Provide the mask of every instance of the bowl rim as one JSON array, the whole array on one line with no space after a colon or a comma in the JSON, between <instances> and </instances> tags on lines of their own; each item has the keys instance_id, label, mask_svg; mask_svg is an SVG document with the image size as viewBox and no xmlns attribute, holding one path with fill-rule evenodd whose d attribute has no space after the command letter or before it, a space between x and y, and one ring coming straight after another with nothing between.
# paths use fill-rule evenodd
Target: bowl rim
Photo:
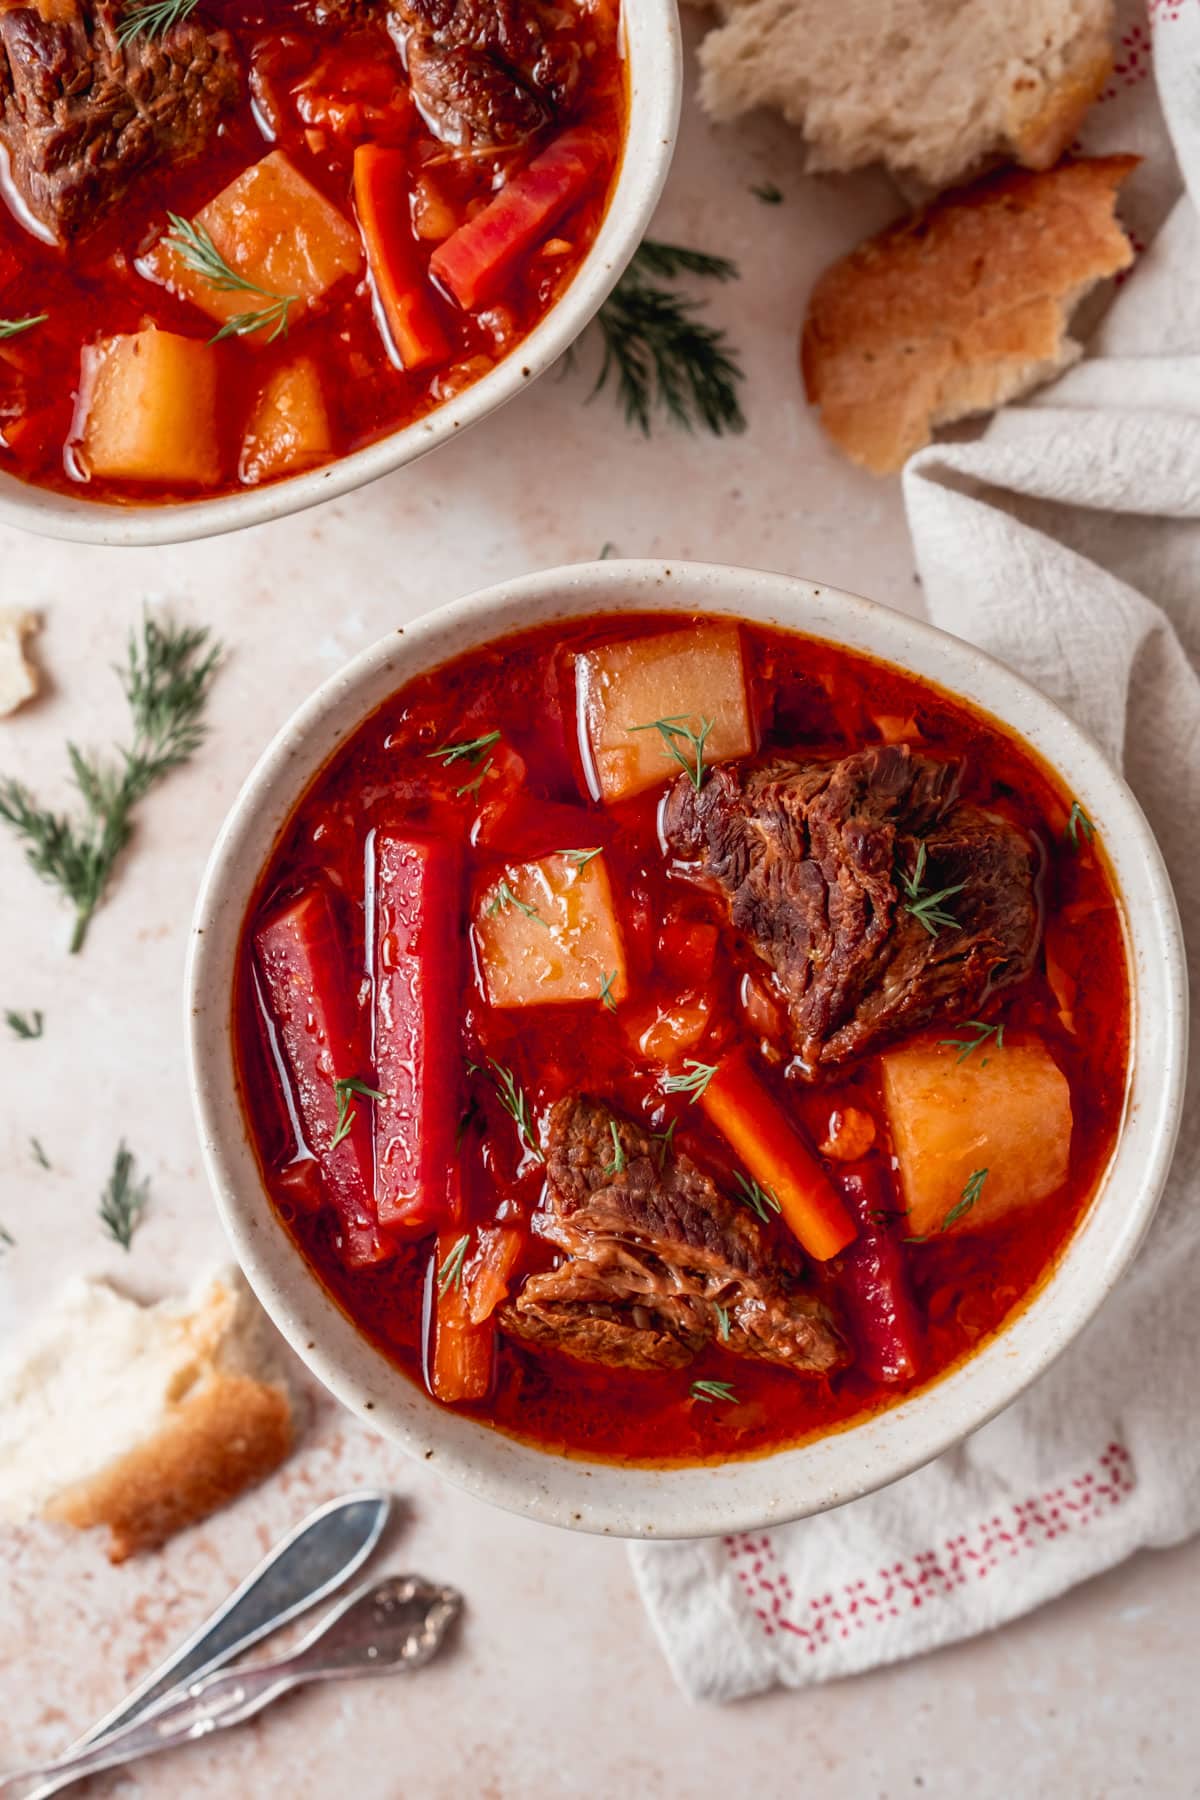
<instances>
[{"instance_id":1,"label":"bowl rim","mask_svg":"<svg viewBox=\"0 0 1200 1800\"><path fill-rule=\"evenodd\" d=\"M497 584L440 608L370 646L322 684L277 733L244 784L218 835L197 900L185 984L190 1081L204 1163L236 1255L265 1309L308 1367L352 1412L478 1498L543 1522L629 1537L684 1538L756 1529L826 1510L898 1480L959 1442L1007 1406L1060 1355L1090 1320L1138 1251L1166 1181L1181 1116L1188 1036L1185 961L1177 908L1161 852L1136 799L1090 738L1054 703L989 654L920 620L824 584L731 566L650 560L616 560L550 569ZM232 968L245 907L279 830L309 782L347 736L402 683L471 647L556 618L624 611L727 614L840 642L932 681L1000 720L1057 769L1101 832L1123 903L1132 983L1131 1077L1120 1139L1088 1212L1041 1289L1011 1323L967 1360L895 1406L810 1442L743 1460L655 1470L546 1452L438 1405L384 1359L326 1294L271 1211L240 1110L233 1073L230 1008Z\"/></svg>"},{"instance_id":2,"label":"bowl rim","mask_svg":"<svg viewBox=\"0 0 1200 1800\"><path fill-rule=\"evenodd\" d=\"M671 167L682 101L682 36L675 0L621 0L622 43L629 70L628 124L616 184L595 240L567 289L528 335L488 374L426 415L326 465L271 484L219 496L178 502L114 505L40 487L0 469L0 523L54 538L106 546L153 546L195 541L273 521L347 494L421 458L508 403L561 358L587 327L627 266L649 224Z\"/></svg>"}]
</instances>

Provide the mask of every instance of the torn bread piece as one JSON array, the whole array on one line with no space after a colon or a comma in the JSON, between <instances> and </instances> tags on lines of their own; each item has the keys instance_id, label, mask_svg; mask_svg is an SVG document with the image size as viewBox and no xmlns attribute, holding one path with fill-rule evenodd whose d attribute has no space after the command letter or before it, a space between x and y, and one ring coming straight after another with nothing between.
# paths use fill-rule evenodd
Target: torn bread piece
<instances>
[{"instance_id":1,"label":"torn bread piece","mask_svg":"<svg viewBox=\"0 0 1200 1800\"><path fill-rule=\"evenodd\" d=\"M27 641L41 628L38 614L19 608L0 606L0 716L9 715L38 694L40 687L40 674L26 652Z\"/></svg>"},{"instance_id":2,"label":"torn bread piece","mask_svg":"<svg viewBox=\"0 0 1200 1800\"><path fill-rule=\"evenodd\" d=\"M944 198L930 208L870 239L824 272L811 294L800 347L805 389L829 434L851 459L878 474L895 471L944 424L994 409L1052 378L1077 359L1082 348L1067 332L1076 303L1098 282L1129 266L1134 253L1114 213L1119 186L1139 161L1132 155L1065 162L1044 173L1004 172Z\"/></svg>"},{"instance_id":3,"label":"torn bread piece","mask_svg":"<svg viewBox=\"0 0 1200 1800\"><path fill-rule=\"evenodd\" d=\"M714 0L724 23L707 35L700 49L701 101L712 117L726 121L760 105L775 108L804 133L812 171L843 171L880 161L898 175L938 189L960 181L997 156L1037 170L1051 166L1070 145L1088 108L1098 98L1111 70L1115 15L1113 0L852 0L831 7L826 0Z\"/></svg>"},{"instance_id":4,"label":"torn bread piece","mask_svg":"<svg viewBox=\"0 0 1200 1800\"><path fill-rule=\"evenodd\" d=\"M110 1560L118 1563L208 1516L279 1466L293 1447L297 1426L294 1403L279 1366L272 1329L239 1273L231 1269L202 1280L188 1297L142 1307L102 1280L76 1280L0 1363L0 1517L17 1522L38 1515L82 1529L108 1526Z\"/></svg>"}]
</instances>

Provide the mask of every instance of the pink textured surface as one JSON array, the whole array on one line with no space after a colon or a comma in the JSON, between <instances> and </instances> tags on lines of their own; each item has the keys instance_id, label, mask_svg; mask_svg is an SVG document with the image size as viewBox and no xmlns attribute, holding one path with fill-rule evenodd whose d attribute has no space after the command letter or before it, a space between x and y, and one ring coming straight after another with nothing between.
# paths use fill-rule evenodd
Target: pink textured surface
<instances>
[{"instance_id":1,"label":"pink textured surface","mask_svg":"<svg viewBox=\"0 0 1200 1800\"><path fill-rule=\"evenodd\" d=\"M11 1333L70 1269L112 1273L149 1298L222 1256L220 1232L199 1171L184 1071L179 996L188 914L209 843L242 778L272 732L317 682L362 645L443 599L524 569L616 551L749 563L819 577L907 609L919 604L898 493L842 464L802 407L794 347L805 292L819 266L890 215L893 199L876 179L802 181L795 143L767 122L718 133L689 115L657 234L733 255L745 279L713 297L745 359L751 431L743 441L629 436L606 396L585 407L588 368L542 385L486 427L410 471L314 514L233 539L157 552L92 551L0 533L0 600L45 610L46 699L0 727L0 771L26 776L49 801L65 800L62 747L67 734L99 747L124 729L123 704L109 669L146 595L215 626L233 652L213 698L214 739L199 761L152 797L122 877L81 962L65 956L66 919L0 836L0 1005L44 1009L46 1038L29 1046L0 1036L0 1220L19 1242L0 1262L0 1334ZM162 1657L315 1502L360 1482L393 1486L406 1512L380 1567L413 1567L461 1586L469 1608L456 1648L413 1684L366 1683L294 1698L244 1732L92 1784L95 1795L182 1800L286 1794L290 1800L453 1800L628 1794L642 1800L812 1792L827 1800L909 1796L1123 1796L1193 1793L1200 1736L1192 1670L1200 1547L1143 1559L993 1638L814 1694L777 1695L721 1711L694 1712L678 1697L642 1616L621 1545L554 1533L471 1503L319 1398L306 1443L277 1480L160 1554L110 1570L98 1544L46 1527L0 1532L0 1767L54 1753ZM153 1180L154 1204L128 1258L99 1234L95 1201L122 1133ZM784 189L783 206L761 206L749 188L768 180ZM52 1174L31 1162L29 1136L46 1146Z\"/></svg>"}]
</instances>

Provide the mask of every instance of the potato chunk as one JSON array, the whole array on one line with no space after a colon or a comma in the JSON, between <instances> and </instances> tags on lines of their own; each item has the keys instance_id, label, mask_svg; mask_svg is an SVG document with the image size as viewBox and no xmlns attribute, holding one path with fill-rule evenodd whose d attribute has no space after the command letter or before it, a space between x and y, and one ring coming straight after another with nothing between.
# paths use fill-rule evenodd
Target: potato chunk
<instances>
[{"instance_id":1,"label":"potato chunk","mask_svg":"<svg viewBox=\"0 0 1200 1800\"><path fill-rule=\"evenodd\" d=\"M151 327L135 334L102 339L82 350L80 383L70 443L82 472L112 479L206 486L219 482L222 468L217 419L218 350L210 345Z\"/></svg>"},{"instance_id":2,"label":"potato chunk","mask_svg":"<svg viewBox=\"0 0 1200 1800\"><path fill-rule=\"evenodd\" d=\"M274 151L238 176L197 214L194 223L208 233L223 261L262 292L221 288L190 266L178 247L164 238L138 264L139 272L194 303L221 325L233 317L270 308L269 296L293 298L288 320L292 324L342 277L359 272L363 257L359 236L353 224L308 181L280 151ZM273 319L254 336L269 336L277 321Z\"/></svg>"},{"instance_id":3,"label":"potato chunk","mask_svg":"<svg viewBox=\"0 0 1200 1800\"><path fill-rule=\"evenodd\" d=\"M273 372L259 395L243 440L239 471L243 483L254 484L306 468L329 458L334 450L319 373L310 357L300 357Z\"/></svg>"},{"instance_id":4,"label":"potato chunk","mask_svg":"<svg viewBox=\"0 0 1200 1800\"><path fill-rule=\"evenodd\" d=\"M580 742L587 764L586 773L593 797L611 801L630 797L681 772L662 731L635 729L660 720L683 725L698 736L706 724L711 725L702 748L706 766L748 754L754 748L738 627L732 624L674 630L650 637L622 641L580 654L576 660L577 702L581 724ZM672 740L694 768L696 748L680 736Z\"/></svg>"},{"instance_id":5,"label":"potato chunk","mask_svg":"<svg viewBox=\"0 0 1200 1800\"><path fill-rule=\"evenodd\" d=\"M970 1185L978 1195L950 1225L953 1231L981 1228L1056 1191L1067 1179L1073 1110L1067 1080L1040 1042L985 1047L959 1062L954 1049L926 1042L884 1053L882 1060L884 1094L908 1217L905 1232L916 1237L940 1232L946 1219L958 1207Z\"/></svg>"},{"instance_id":6,"label":"potato chunk","mask_svg":"<svg viewBox=\"0 0 1200 1800\"><path fill-rule=\"evenodd\" d=\"M482 893L474 923L480 963L491 1005L507 1008L541 1004L610 1000L614 1005L626 996L627 984L623 941L602 856L595 856L579 867L568 857L555 854L533 862L508 866Z\"/></svg>"}]
</instances>

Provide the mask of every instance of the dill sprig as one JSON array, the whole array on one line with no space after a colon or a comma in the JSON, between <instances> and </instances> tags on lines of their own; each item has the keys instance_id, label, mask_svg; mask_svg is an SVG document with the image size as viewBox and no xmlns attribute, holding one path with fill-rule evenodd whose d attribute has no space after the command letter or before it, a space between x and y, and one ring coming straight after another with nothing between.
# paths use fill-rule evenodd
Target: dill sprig
<instances>
[{"instance_id":1,"label":"dill sprig","mask_svg":"<svg viewBox=\"0 0 1200 1800\"><path fill-rule=\"evenodd\" d=\"M13 779L0 779L0 816L25 842L27 862L41 879L58 888L76 910L70 951L81 951L93 914L103 899L116 863L132 836L134 808L171 771L188 762L205 738L204 710L222 652L206 630L161 623L146 614L139 637L130 633L127 664L117 670L133 720L133 743L119 749L116 762L103 763L85 755L74 743L67 746L74 784L84 803L83 817L75 819L39 807L27 786Z\"/></svg>"},{"instance_id":2,"label":"dill sprig","mask_svg":"<svg viewBox=\"0 0 1200 1800\"><path fill-rule=\"evenodd\" d=\"M117 42L122 48L139 35L150 37L162 36L174 25L187 19L198 4L198 0L146 0L143 4L135 5L124 14L116 29Z\"/></svg>"},{"instance_id":3,"label":"dill sprig","mask_svg":"<svg viewBox=\"0 0 1200 1800\"><path fill-rule=\"evenodd\" d=\"M940 1232L946 1232L962 1217L973 1208L979 1198L989 1172L987 1167L972 1171L965 1185L959 1200L947 1213L940 1226Z\"/></svg>"},{"instance_id":4,"label":"dill sprig","mask_svg":"<svg viewBox=\"0 0 1200 1800\"><path fill-rule=\"evenodd\" d=\"M4 1020L12 1034L19 1039L29 1041L42 1038L44 1029L44 1016L40 1010L35 1010L28 1014L9 1009L4 1012Z\"/></svg>"},{"instance_id":5,"label":"dill sprig","mask_svg":"<svg viewBox=\"0 0 1200 1800\"><path fill-rule=\"evenodd\" d=\"M781 189L775 183L764 183L751 186L750 192L764 204L773 205L778 205L782 203L784 196Z\"/></svg>"},{"instance_id":6,"label":"dill sprig","mask_svg":"<svg viewBox=\"0 0 1200 1800\"><path fill-rule=\"evenodd\" d=\"M245 293L265 300L268 304L264 307L233 315L222 324L209 341L215 343L234 336L245 336L270 328L266 341L269 345L288 333L291 308L298 303L298 295L280 295L263 287L233 268L220 253L207 229L196 221L189 221L172 212L167 213L172 228L162 241L177 252L182 262L217 291Z\"/></svg>"},{"instance_id":7,"label":"dill sprig","mask_svg":"<svg viewBox=\"0 0 1200 1800\"><path fill-rule=\"evenodd\" d=\"M686 1093L692 1103L701 1098L717 1071L717 1065L709 1065L689 1058L684 1060L683 1068L689 1073L668 1075L662 1083L665 1092L672 1093Z\"/></svg>"},{"instance_id":8,"label":"dill sprig","mask_svg":"<svg viewBox=\"0 0 1200 1800\"><path fill-rule=\"evenodd\" d=\"M663 1131L651 1133L651 1137L659 1146L656 1156L658 1167L660 1172L664 1171L667 1157L673 1150L673 1141L678 1122L677 1118L671 1120Z\"/></svg>"},{"instance_id":9,"label":"dill sprig","mask_svg":"<svg viewBox=\"0 0 1200 1800\"><path fill-rule=\"evenodd\" d=\"M1067 824L1066 833L1074 849L1079 850L1081 837L1089 845L1094 838L1095 826L1077 800L1072 805Z\"/></svg>"},{"instance_id":10,"label":"dill sprig","mask_svg":"<svg viewBox=\"0 0 1200 1800\"><path fill-rule=\"evenodd\" d=\"M469 1242L469 1234L465 1234L457 1239L447 1254L438 1271L438 1293L443 1298L451 1287L461 1288L464 1262Z\"/></svg>"},{"instance_id":11,"label":"dill sprig","mask_svg":"<svg viewBox=\"0 0 1200 1800\"><path fill-rule=\"evenodd\" d=\"M729 349L725 333L696 318L700 304L661 284L688 275L723 282L737 277L737 267L725 258L645 239L596 317L604 345L602 364L592 394L598 393L612 378L627 421L649 436L653 414L663 412L677 425L691 432L698 422L716 435L745 429L738 391L743 372Z\"/></svg>"},{"instance_id":12,"label":"dill sprig","mask_svg":"<svg viewBox=\"0 0 1200 1800\"><path fill-rule=\"evenodd\" d=\"M472 766L478 763L485 750L500 741L501 732L497 729L472 739L450 740L425 754L430 758L440 760L446 768L461 760L467 760Z\"/></svg>"},{"instance_id":13,"label":"dill sprig","mask_svg":"<svg viewBox=\"0 0 1200 1800\"><path fill-rule=\"evenodd\" d=\"M0 1256L9 1248L15 1247L16 1241L4 1226L0 1225Z\"/></svg>"},{"instance_id":14,"label":"dill sprig","mask_svg":"<svg viewBox=\"0 0 1200 1800\"><path fill-rule=\"evenodd\" d=\"M730 1337L730 1316L727 1308L719 1303L714 1302L714 1310L717 1315L720 1339L724 1342L728 1342Z\"/></svg>"},{"instance_id":15,"label":"dill sprig","mask_svg":"<svg viewBox=\"0 0 1200 1800\"><path fill-rule=\"evenodd\" d=\"M577 869L582 869L594 858L602 853L602 847L593 847L585 849L561 849L556 853L569 862Z\"/></svg>"},{"instance_id":16,"label":"dill sprig","mask_svg":"<svg viewBox=\"0 0 1200 1800\"><path fill-rule=\"evenodd\" d=\"M897 875L906 898L904 908L930 936L936 937L941 926L956 927L959 921L941 903L962 891L966 884L961 882L930 893L922 892L927 858L926 844L922 841L918 846L913 872L911 876L898 868Z\"/></svg>"},{"instance_id":17,"label":"dill sprig","mask_svg":"<svg viewBox=\"0 0 1200 1800\"><path fill-rule=\"evenodd\" d=\"M1004 1023L989 1024L976 1020L967 1020L966 1027L974 1036L938 1040L938 1047L956 1047L959 1052L955 1059L956 1066L969 1058L973 1052L994 1036L996 1048L1002 1048L1004 1043ZM985 1066L988 1058L982 1059Z\"/></svg>"},{"instance_id":18,"label":"dill sprig","mask_svg":"<svg viewBox=\"0 0 1200 1800\"><path fill-rule=\"evenodd\" d=\"M31 1153L35 1162L44 1170L50 1171L52 1166L41 1143L37 1137L31 1137L29 1141Z\"/></svg>"},{"instance_id":19,"label":"dill sprig","mask_svg":"<svg viewBox=\"0 0 1200 1800\"><path fill-rule=\"evenodd\" d=\"M697 792L702 788L706 771L704 759L704 747L715 721L701 718L699 733L692 730L685 716L673 716L626 728L631 732L658 730L664 745L670 754L684 769ZM679 739L690 746L694 760L678 744Z\"/></svg>"},{"instance_id":20,"label":"dill sprig","mask_svg":"<svg viewBox=\"0 0 1200 1800\"><path fill-rule=\"evenodd\" d=\"M485 909L485 916L492 917L503 911L514 908L528 917L541 919L541 914L535 906L520 899L515 893L507 881L502 879L497 886L493 899Z\"/></svg>"},{"instance_id":21,"label":"dill sprig","mask_svg":"<svg viewBox=\"0 0 1200 1800\"><path fill-rule=\"evenodd\" d=\"M99 1216L110 1237L128 1251L149 1199L149 1179L135 1181L135 1159L122 1138L115 1156L112 1170L100 1200Z\"/></svg>"},{"instance_id":22,"label":"dill sprig","mask_svg":"<svg viewBox=\"0 0 1200 1800\"><path fill-rule=\"evenodd\" d=\"M333 1086L338 1108L335 1130L330 1142L330 1149L336 1148L349 1134L357 1118L357 1109L352 1107L351 1096L355 1094L377 1100L386 1098L383 1093L370 1087L360 1078L334 1078Z\"/></svg>"},{"instance_id":23,"label":"dill sprig","mask_svg":"<svg viewBox=\"0 0 1200 1800\"><path fill-rule=\"evenodd\" d=\"M738 1189L740 1199L755 1212L763 1223L769 1222L771 1213L779 1214L781 1210L781 1203L773 1191L739 1171L735 1173L734 1179Z\"/></svg>"},{"instance_id":24,"label":"dill sprig","mask_svg":"<svg viewBox=\"0 0 1200 1800\"><path fill-rule=\"evenodd\" d=\"M35 315L31 315L16 319L0 319L0 341L8 340L18 336L38 325L47 321L49 317L48 312Z\"/></svg>"},{"instance_id":25,"label":"dill sprig","mask_svg":"<svg viewBox=\"0 0 1200 1800\"><path fill-rule=\"evenodd\" d=\"M502 1106L515 1123L519 1140L536 1160L545 1163L545 1156L537 1138L527 1097L517 1081L513 1071L504 1067L495 1059L489 1056L488 1062L496 1092Z\"/></svg>"},{"instance_id":26,"label":"dill sprig","mask_svg":"<svg viewBox=\"0 0 1200 1800\"><path fill-rule=\"evenodd\" d=\"M617 1010L617 1002L612 990L617 977L618 971L615 970L603 973L599 998L606 1009L615 1014Z\"/></svg>"},{"instance_id":27,"label":"dill sprig","mask_svg":"<svg viewBox=\"0 0 1200 1800\"><path fill-rule=\"evenodd\" d=\"M624 1172L627 1166L627 1158L620 1137L616 1121L610 1119L609 1126L613 1148L613 1156L612 1161L604 1166L603 1171L604 1175L616 1175Z\"/></svg>"},{"instance_id":28,"label":"dill sprig","mask_svg":"<svg viewBox=\"0 0 1200 1800\"><path fill-rule=\"evenodd\" d=\"M736 1402L736 1391L731 1383L712 1380L697 1380L692 1383L689 1391L692 1399L706 1403L715 1401Z\"/></svg>"}]
</instances>

